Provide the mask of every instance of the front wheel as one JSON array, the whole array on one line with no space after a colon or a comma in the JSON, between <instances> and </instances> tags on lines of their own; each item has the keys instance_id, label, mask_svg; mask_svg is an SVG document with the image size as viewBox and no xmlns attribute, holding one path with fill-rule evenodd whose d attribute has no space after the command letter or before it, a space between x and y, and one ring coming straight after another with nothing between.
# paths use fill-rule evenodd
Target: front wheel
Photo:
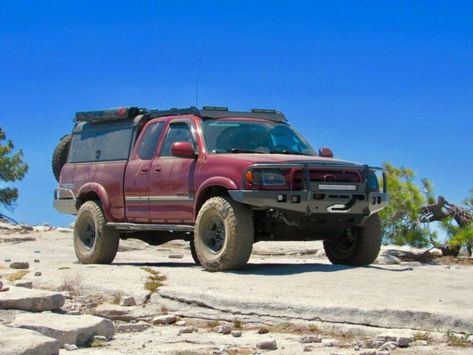
<instances>
[{"instance_id":1,"label":"front wheel","mask_svg":"<svg viewBox=\"0 0 473 355\"><path fill-rule=\"evenodd\" d=\"M114 259L118 250L119 242L119 232L106 226L106 221L101 207L99 203L94 201L88 201L80 206L74 227L74 247L76 255L80 263L85 264L110 264Z\"/></svg>"},{"instance_id":2,"label":"front wheel","mask_svg":"<svg viewBox=\"0 0 473 355\"><path fill-rule=\"evenodd\" d=\"M245 205L238 203L227 197L213 197L206 201L200 210L196 220L194 236L194 243L196 255L202 266L209 271L221 271L241 268L246 264L251 254L254 237L253 221L250 210Z\"/></svg>"},{"instance_id":3,"label":"front wheel","mask_svg":"<svg viewBox=\"0 0 473 355\"><path fill-rule=\"evenodd\" d=\"M381 239L382 231L379 216L376 214L369 217L362 226L353 227L348 229L336 238L324 240L323 242L326 255L332 264L341 264L353 266L360 266L370 264L375 261L379 253L381 245Z\"/></svg>"}]
</instances>

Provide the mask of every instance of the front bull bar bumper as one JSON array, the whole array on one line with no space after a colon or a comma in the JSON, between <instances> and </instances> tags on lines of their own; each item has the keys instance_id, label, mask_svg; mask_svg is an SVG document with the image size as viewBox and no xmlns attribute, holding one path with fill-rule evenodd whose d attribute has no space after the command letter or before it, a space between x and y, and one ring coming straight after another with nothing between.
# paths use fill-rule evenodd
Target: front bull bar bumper
<instances>
[{"instance_id":1,"label":"front bull bar bumper","mask_svg":"<svg viewBox=\"0 0 473 355\"><path fill-rule=\"evenodd\" d=\"M299 190L229 190L230 196L236 201L259 208L269 208L299 212L306 215L317 214L329 214L344 213L368 216L381 210L387 205L388 199L386 173L382 168L343 163L336 164L318 163L308 164L255 164L246 169L243 175L242 186L245 186L244 178L247 171L259 169L284 169L293 168L302 170L304 178L303 189ZM325 169L329 168L338 169L363 169L364 181L359 183L323 182L315 182L310 180L310 170L319 167ZM370 191L368 183L368 175L370 171L382 172L382 192Z\"/></svg>"}]
</instances>

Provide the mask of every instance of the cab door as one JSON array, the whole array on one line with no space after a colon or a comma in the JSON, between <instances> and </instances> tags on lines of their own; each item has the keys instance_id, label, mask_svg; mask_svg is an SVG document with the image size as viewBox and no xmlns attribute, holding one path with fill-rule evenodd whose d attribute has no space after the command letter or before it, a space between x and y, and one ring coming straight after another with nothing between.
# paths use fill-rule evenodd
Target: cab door
<instances>
[{"instance_id":1,"label":"cab door","mask_svg":"<svg viewBox=\"0 0 473 355\"><path fill-rule=\"evenodd\" d=\"M191 120L183 119L179 119L171 122L168 127L160 152L151 164L149 201L150 205L150 219L152 223L192 223L195 192L194 175L196 164L196 159L178 157L171 155L171 147L174 142L188 142L193 144L196 151L197 147L194 135L194 129Z\"/></svg>"},{"instance_id":2,"label":"cab door","mask_svg":"<svg viewBox=\"0 0 473 355\"><path fill-rule=\"evenodd\" d=\"M125 211L126 217L129 222L140 222L145 223L150 221L149 186L151 167L153 160L156 155L156 151L159 139L164 127L164 122L160 121L151 121L144 129L128 163L125 174L125 189L124 187Z\"/></svg>"}]
</instances>

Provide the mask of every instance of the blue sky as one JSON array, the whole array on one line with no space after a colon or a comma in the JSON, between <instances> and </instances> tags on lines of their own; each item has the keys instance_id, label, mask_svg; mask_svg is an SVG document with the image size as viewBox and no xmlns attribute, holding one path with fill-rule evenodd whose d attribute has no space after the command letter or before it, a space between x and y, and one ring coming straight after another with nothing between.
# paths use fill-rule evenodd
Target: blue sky
<instances>
[{"instance_id":1,"label":"blue sky","mask_svg":"<svg viewBox=\"0 0 473 355\"><path fill-rule=\"evenodd\" d=\"M195 87L200 55L202 51L198 105L225 105L235 109L258 107L276 108L286 113L289 119L316 147L329 146L334 150L336 157L378 165L386 161L413 168L418 176L432 179L437 192L456 202L461 202L473 185L472 133L473 129L473 1L124 1L73 1L5 0L0 3L0 125L22 150L30 167L29 175L18 185L21 196L12 217L23 222L67 225L73 219L56 213L52 207L52 196L56 183L50 169L51 153L59 138L71 130L73 112L126 105L163 108L191 106L196 103Z\"/></svg>"}]
</instances>

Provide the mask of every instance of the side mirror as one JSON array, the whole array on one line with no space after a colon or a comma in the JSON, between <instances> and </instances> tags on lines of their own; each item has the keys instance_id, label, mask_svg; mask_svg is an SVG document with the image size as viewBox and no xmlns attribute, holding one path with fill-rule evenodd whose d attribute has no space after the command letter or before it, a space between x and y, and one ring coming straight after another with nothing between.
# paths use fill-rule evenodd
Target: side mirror
<instances>
[{"instance_id":1,"label":"side mirror","mask_svg":"<svg viewBox=\"0 0 473 355\"><path fill-rule=\"evenodd\" d=\"M331 149L327 147L321 147L319 150L319 156L327 158L333 158L333 153Z\"/></svg>"},{"instance_id":2,"label":"side mirror","mask_svg":"<svg viewBox=\"0 0 473 355\"><path fill-rule=\"evenodd\" d=\"M193 144L188 142L176 142L171 145L171 154L174 156L184 158L192 158L192 159L196 157Z\"/></svg>"}]
</instances>

